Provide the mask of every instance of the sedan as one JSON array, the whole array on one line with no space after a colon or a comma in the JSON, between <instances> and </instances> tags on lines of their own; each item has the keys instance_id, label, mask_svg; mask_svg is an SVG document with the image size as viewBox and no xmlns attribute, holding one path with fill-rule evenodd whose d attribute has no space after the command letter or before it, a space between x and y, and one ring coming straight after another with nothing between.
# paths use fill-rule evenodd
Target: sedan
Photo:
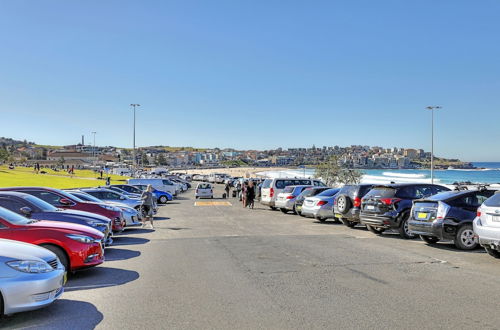
<instances>
[{"instance_id":1,"label":"sedan","mask_svg":"<svg viewBox=\"0 0 500 330\"><path fill-rule=\"evenodd\" d=\"M5 314L11 314L19 312L29 311L48 306L62 295L65 276L65 268L59 261L56 255L49 250L30 244L10 240L0 239L0 317Z\"/></svg>"},{"instance_id":2,"label":"sedan","mask_svg":"<svg viewBox=\"0 0 500 330\"><path fill-rule=\"evenodd\" d=\"M100 232L87 226L80 225L62 222L28 219L4 208L0 207L0 238L21 241L41 246L53 252L68 271L74 271L99 265L104 261L104 257L102 245L104 235Z\"/></svg>"},{"instance_id":3,"label":"sedan","mask_svg":"<svg viewBox=\"0 0 500 330\"><path fill-rule=\"evenodd\" d=\"M334 200L335 196L340 190L340 188L333 188L324 191L316 196L305 198L301 211L301 216L312 217L322 222L323 222L330 218L334 218L333 207Z\"/></svg>"},{"instance_id":4,"label":"sedan","mask_svg":"<svg viewBox=\"0 0 500 330\"><path fill-rule=\"evenodd\" d=\"M296 198L306 189L314 186L310 185L298 185L294 186L286 186L283 192L279 193L276 199L275 206L280 209L283 213L287 213L291 210L296 215L295 204Z\"/></svg>"}]
</instances>

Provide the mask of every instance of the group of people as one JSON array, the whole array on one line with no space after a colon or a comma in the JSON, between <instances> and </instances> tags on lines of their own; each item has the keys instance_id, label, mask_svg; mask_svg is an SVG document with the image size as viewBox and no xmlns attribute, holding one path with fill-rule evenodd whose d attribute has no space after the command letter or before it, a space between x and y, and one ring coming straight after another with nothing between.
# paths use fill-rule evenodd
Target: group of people
<instances>
[{"instance_id":1,"label":"group of people","mask_svg":"<svg viewBox=\"0 0 500 330\"><path fill-rule=\"evenodd\" d=\"M254 207L255 200L257 193L257 188L256 184L252 181L246 181L242 183L238 181L234 188L236 192L236 197L238 197L242 203L243 207L247 207L253 209ZM226 183L225 188L226 196L230 196L229 195L231 188L230 183Z\"/></svg>"}]
</instances>

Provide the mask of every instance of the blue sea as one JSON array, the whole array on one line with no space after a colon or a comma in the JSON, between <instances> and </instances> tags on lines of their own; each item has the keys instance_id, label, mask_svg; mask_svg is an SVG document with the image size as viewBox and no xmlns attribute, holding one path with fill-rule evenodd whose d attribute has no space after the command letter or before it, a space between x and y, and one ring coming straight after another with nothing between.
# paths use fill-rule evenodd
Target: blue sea
<instances>
[{"instance_id":1,"label":"blue sea","mask_svg":"<svg viewBox=\"0 0 500 330\"><path fill-rule=\"evenodd\" d=\"M469 170L463 169L434 170L434 183L451 184L455 182L462 182L469 181L475 183L500 183L500 162L473 162L474 166L481 169ZM418 182L430 183L430 170L397 169L393 170L387 169L382 169L378 170L363 170L363 174L362 183L388 183L393 182L397 183ZM261 173L272 177L310 177L314 175L314 169L308 169L302 170L298 169L292 169L283 171L270 171Z\"/></svg>"}]
</instances>

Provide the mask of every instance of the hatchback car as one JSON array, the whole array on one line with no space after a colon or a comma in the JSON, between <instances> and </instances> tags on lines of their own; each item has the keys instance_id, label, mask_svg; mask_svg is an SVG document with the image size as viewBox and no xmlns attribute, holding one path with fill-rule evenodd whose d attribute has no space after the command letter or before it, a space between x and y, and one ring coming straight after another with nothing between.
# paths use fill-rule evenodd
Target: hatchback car
<instances>
[{"instance_id":1,"label":"hatchback car","mask_svg":"<svg viewBox=\"0 0 500 330\"><path fill-rule=\"evenodd\" d=\"M342 221L342 223L348 227L353 227L360 222L359 216L361 203L361 200L365 195L373 186L372 184L359 184L357 185L347 185L343 186L337 195L334 202L334 216Z\"/></svg>"},{"instance_id":2,"label":"hatchback car","mask_svg":"<svg viewBox=\"0 0 500 330\"><path fill-rule=\"evenodd\" d=\"M48 306L62 295L64 291L65 268L60 262L54 253L44 248L34 245L12 240L0 239L0 315L29 311Z\"/></svg>"},{"instance_id":3,"label":"hatchback car","mask_svg":"<svg viewBox=\"0 0 500 330\"><path fill-rule=\"evenodd\" d=\"M482 203L494 194L494 190L466 190L464 191L455 191L443 192L424 199L414 200L408 225L410 232L421 237L427 243L432 244L442 240L453 240L456 247L463 250L471 250L477 248L478 242L475 237L472 223L476 216L477 210Z\"/></svg>"},{"instance_id":4,"label":"hatchback car","mask_svg":"<svg viewBox=\"0 0 500 330\"><path fill-rule=\"evenodd\" d=\"M296 214L295 205L296 198L307 188L313 187L309 185L298 185L296 186L288 186L278 195L276 200L275 205L278 208L284 213L287 213L292 210L294 214Z\"/></svg>"},{"instance_id":5,"label":"hatchback car","mask_svg":"<svg viewBox=\"0 0 500 330\"><path fill-rule=\"evenodd\" d=\"M53 252L68 271L74 271L80 269L92 267L101 264L104 260L104 256L102 244L104 236L101 232L86 226L62 222L28 219L4 208L0 207L0 238L20 241L41 246Z\"/></svg>"},{"instance_id":6,"label":"hatchback car","mask_svg":"<svg viewBox=\"0 0 500 330\"><path fill-rule=\"evenodd\" d=\"M333 209L333 205L334 199L336 195L340 190L340 188L332 188L324 191L314 196L305 198L301 211L301 215L307 217L313 217L321 222L323 222L330 218L334 218Z\"/></svg>"},{"instance_id":7,"label":"hatchback car","mask_svg":"<svg viewBox=\"0 0 500 330\"><path fill-rule=\"evenodd\" d=\"M404 184L399 184L379 185L375 186L361 199L360 223L366 225L371 232L377 234L381 234L387 229L394 229L398 231L401 237L406 239L415 237L415 234L411 233L408 228L408 222L413 200L428 197L443 191L449 191L449 188L442 186L430 184L419 184L408 183Z\"/></svg>"},{"instance_id":8,"label":"hatchback car","mask_svg":"<svg viewBox=\"0 0 500 330\"><path fill-rule=\"evenodd\" d=\"M316 196L318 194L326 190L331 189L328 187L312 187L304 189L300 195L296 197L294 205L295 210L298 215L299 213L300 215L304 200L308 197Z\"/></svg>"},{"instance_id":9,"label":"hatchback car","mask_svg":"<svg viewBox=\"0 0 500 330\"><path fill-rule=\"evenodd\" d=\"M213 198L213 189L211 184L209 183L199 183L196 188L195 193L195 197L196 199L201 198Z\"/></svg>"},{"instance_id":10,"label":"hatchback car","mask_svg":"<svg viewBox=\"0 0 500 330\"><path fill-rule=\"evenodd\" d=\"M488 199L478 208L477 215L473 223L473 228L481 246L487 251L487 253L496 258L500 258L500 194L498 192Z\"/></svg>"}]
</instances>

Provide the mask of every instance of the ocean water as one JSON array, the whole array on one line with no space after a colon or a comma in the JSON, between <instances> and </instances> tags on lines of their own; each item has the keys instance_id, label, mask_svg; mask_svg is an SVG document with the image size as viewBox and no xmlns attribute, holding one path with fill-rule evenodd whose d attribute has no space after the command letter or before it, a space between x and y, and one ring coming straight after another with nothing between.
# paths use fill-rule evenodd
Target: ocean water
<instances>
[{"instance_id":1,"label":"ocean water","mask_svg":"<svg viewBox=\"0 0 500 330\"><path fill-rule=\"evenodd\" d=\"M473 165L482 169L472 170L453 169L451 170L434 170L434 183L451 184L455 182L462 182L469 181L475 183L500 183L500 162L474 162ZM431 183L430 170L397 169L395 170L384 169L376 170L363 170L363 174L362 183L377 183L381 184L394 182L397 183ZM314 169L308 169L302 170L300 169L292 169L281 171L265 171L258 174L270 177L309 177L314 176Z\"/></svg>"}]
</instances>

